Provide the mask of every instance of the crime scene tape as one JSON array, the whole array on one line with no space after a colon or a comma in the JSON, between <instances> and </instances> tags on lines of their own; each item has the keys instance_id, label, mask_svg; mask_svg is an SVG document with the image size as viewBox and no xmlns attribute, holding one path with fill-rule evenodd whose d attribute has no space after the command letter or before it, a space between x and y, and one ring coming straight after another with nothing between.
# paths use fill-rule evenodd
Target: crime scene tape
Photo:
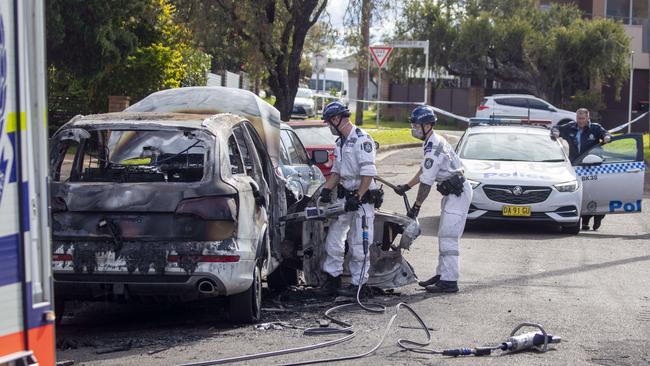
<instances>
[{"instance_id":1,"label":"crime scene tape","mask_svg":"<svg viewBox=\"0 0 650 366\"><path fill-rule=\"evenodd\" d=\"M637 117L633 120L621 125L609 130L610 133L615 133L625 128L629 125L633 124L644 118L644 117L648 115L648 112L645 112L645 113Z\"/></svg>"},{"instance_id":2,"label":"crime scene tape","mask_svg":"<svg viewBox=\"0 0 650 366\"><path fill-rule=\"evenodd\" d=\"M367 103L381 104L386 105L426 105L425 101L419 102L389 101L366 100L360 99L348 99L349 104L358 102ZM460 116L434 106L429 106L434 109L435 112L466 123L470 123L470 118L462 116ZM613 128L608 131L611 133L615 133L627 127L627 126L635 123L647 116L649 112L646 112L631 121L628 122ZM332 99L341 99L328 94L314 94L315 97L327 98Z\"/></svg>"}]
</instances>

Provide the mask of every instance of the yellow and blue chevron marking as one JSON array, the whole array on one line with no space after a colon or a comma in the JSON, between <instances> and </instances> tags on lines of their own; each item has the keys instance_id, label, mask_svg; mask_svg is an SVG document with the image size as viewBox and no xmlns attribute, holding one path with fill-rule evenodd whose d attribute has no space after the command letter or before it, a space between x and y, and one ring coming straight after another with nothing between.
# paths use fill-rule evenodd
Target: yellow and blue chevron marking
<instances>
[{"instance_id":1,"label":"yellow and blue chevron marking","mask_svg":"<svg viewBox=\"0 0 650 366\"><path fill-rule=\"evenodd\" d=\"M623 163L604 164L599 166L578 166L574 168L578 177L583 176L595 175L610 174L623 173L631 169L639 169L644 172L645 166L644 162L627 162Z\"/></svg>"}]
</instances>

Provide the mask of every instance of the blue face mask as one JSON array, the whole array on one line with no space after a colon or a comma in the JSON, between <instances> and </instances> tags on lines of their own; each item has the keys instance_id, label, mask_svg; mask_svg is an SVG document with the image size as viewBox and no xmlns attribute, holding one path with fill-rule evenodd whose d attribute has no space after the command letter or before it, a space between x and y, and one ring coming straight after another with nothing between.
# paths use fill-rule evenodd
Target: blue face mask
<instances>
[{"instance_id":1,"label":"blue face mask","mask_svg":"<svg viewBox=\"0 0 650 366\"><path fill-rule=\"evenodd\" d=\"M422 140L424 140L424 133L420 125L415 125L411 127L411 135L415 138Z\"/></svg>"},{"instance_id":2,"label":"blue face mask","mask_svg":"<svg viewBox=\"0 0 650 366\"><path fill-rule=\"evenodd\" d=\"M433 127L432 125L428 125L430 126L427 132L425 132L425 129L423 124L411 124L411 133L413 137L421 140L425 140L427 134L431 131L432 131Z\"/></svg>"}]
</instances>

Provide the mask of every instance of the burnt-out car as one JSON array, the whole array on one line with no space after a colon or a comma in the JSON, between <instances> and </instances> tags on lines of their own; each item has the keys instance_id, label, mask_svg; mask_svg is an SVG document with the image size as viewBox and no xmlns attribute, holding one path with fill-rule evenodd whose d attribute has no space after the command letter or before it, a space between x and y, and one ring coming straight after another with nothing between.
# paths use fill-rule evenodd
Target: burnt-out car
<instances>
[{"instance_id":1,"label":"burnt-out car","mask_svg":"<svg viewBox=\"0 0 650 366\"><path fill-rule=\"evenodd\" d=\"M324 240L327 230L327 220L302 220L299 214L315 204L311 189L297 203L291 183L281 172L280 115L277 110L250 92L222 87L192 87L166 90L152 94L121 113L76 117L57 131L50 144L52 230L53 234L54 283L59 307L64 300L165 301L183 301L220 296L229 296L231 319L239 323L259 320L262 283L265 279L269 287L280 288L298 283L298 273L302 271L305 285L317 285L322 281L321 264L324 259ZM415 239L414 221L403 215L378 211L375 220L375 242L371 250L370 283L385 288L397 287L414 281L414 274L400 253Z\"/></svg>"},{"instance_id":2,"label":"burnt-out car","mask_svg":"<svg viewBox=\"0 0 650 366\"><path fill-rule=\"evenodd\" d=\"M114 113L75 118L59 130L51 142L51 199L55 290L59 301L70 299L119 299L158 300L162 298L185 300L222 295L229 296L231 318L236 321L256 321L260 315L262 274L272 262L268 208L273 187L267 183L275 173L260 137L250 122L233 114L206 115L163 113Z\"/></svg>"}]
</instances>

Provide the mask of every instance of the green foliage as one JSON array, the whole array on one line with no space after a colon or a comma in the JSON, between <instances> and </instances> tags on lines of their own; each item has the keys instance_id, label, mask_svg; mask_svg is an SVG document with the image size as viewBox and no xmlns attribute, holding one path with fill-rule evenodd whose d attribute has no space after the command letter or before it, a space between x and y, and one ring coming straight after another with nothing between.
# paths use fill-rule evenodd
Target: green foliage
<instances>
[{"instance_id":1,"label":"green foliage","mask_svg":"<svg viewBox=\"0 0 650 366\"><path fill-rule=\"evenodd\" d=\"M591 113L591 118L594 120L600 120L596 112L606 107L602 99L602 95L600 91L578 90L572 97L571 95L569 102L562 106L567 109L573 111L577 110L579 108L587 108Z\"/></svg>"},{"instance_id":2,"label":"green foliage","mask_svg":"<svg viewBox=\"0 0 650 366\"><path fill-rule=\"evenodd\" d=\"M139 48L123 63L110 71L98 84L106 95L129 95L135 102L155 91L170 88L180 87L187 73L184 69L183 56L180 51L167 47L160 43L156 43L148 46Z\"/></svg>"},{"instance_id":3,"label":"green foliage","mask_svg":"<svg viewBox=\"0 0 650 366\"><path fill-rule=\"evenodd\" d=\"M102 112L107 109L107 95L127 95L134 102L151 93L166 88L196 85L205 85L207 72L210 66L210 57L195 46L192 33L186 26L176 21L176 8L167 0L119 0L113 1L49 0L47 4L48 36L48 52L50 95L62 102L49 108L64 108L65 95L69 94L74 98L85 97L85 110L80 110L75 113ZM51 119L54 125L65 121ZM67 109L78 108L78 105L70 105Z\"/></svg>"},{"instance_id":4,"label":"green foliage","mask_svg":"<svg viewBox=\"0 0 650 366\"><path fill-rule=\"evenodd\" d=\"M409 39L420 40L429 40L429 65L434 72L440 67L445 67L451 63L449 51L454 41L458 39L457 30L454 26L454 20L451 14L445 10L444 4L435 0L410 0L405 2L403 10L403 15L396 24L396 32L393 38L397 40ZM425 56L421 49L401 49L391 56L392 60L389 65L389 70L400 79L404 80L412 71L425 65Z\"/></svg>"},{"instance_id":5,"label":"green foliage","mask_svg":"<svg viewBox=\"0 0 650 366\"><path fill-rule=\"evenodd\" d=\"M222 0L215 3L208 11L226 15L228 24L239 38L240 42L237 44L243 55L241 59L241 68L249 73L255 79L263 74L269 87L276 98L275 106L280 112L283 120L289 120L300 79L300 68L307 32L316 23L327 5L327 0L290 0L282 1L264 0L260 1L246 0ZM195 4L202 2L186 0ZM218 26L215 31L224 31Z\"/></svg>"},{"instance_id":6,"label":"green foliage","mask_svg":"<svg viewBox=\"0 0 650 366\"><path fill-rule=\"evenodd\" d=\"M467 1L465 7L460 7L452 2L428 0L421 1L411 0L404 4L404 16L397 24L395 38L421 40L428 39L430 43L430 68L434 73L442 68L452 75L499 81L503 87L526 89L540 96L559 104L565 104L579 90L585 90L610 81L618 90L627 78L628 73L629 41L621 24L609 19L584 20L579 9L572 5L553 5L543 10L533 0L479 0ZM408 75L408 70L424 67L423 57L415 52L400 52L400 61L393 62L393 71L403 78Z\"/></svg>"}]
</instances>

